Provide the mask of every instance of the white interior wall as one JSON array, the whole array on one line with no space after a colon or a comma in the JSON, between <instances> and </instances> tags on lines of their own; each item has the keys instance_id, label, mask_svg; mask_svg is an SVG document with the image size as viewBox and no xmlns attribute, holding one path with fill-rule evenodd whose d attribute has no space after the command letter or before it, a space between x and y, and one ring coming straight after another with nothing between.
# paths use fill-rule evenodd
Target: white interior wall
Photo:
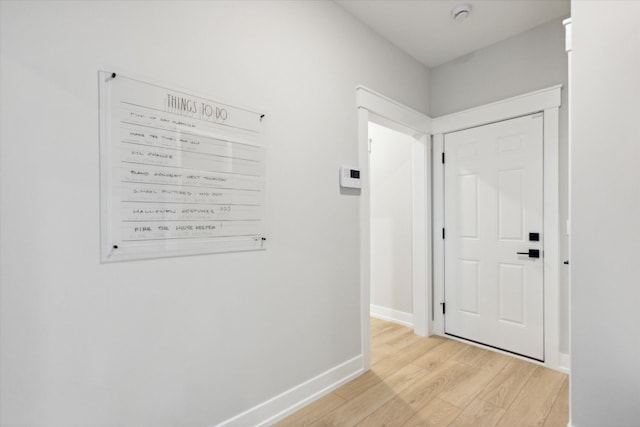
<instances>
[{"instance_id":1,"label":"white interior wall","mask_svg":"<svg viewBox=\"0 0 640 427\"><path fill-rule=\"evenodd\" d=\"M568 72L567 58L564 46L564 28L561 20L555 20L511 38L431 69L429 102L431 116L436 117L560 84L567 88ZM560 216L561 220L561 260L568 259L568 238L565 232L568 204L567 200L568 170L567 138L568 128L567 91L563 90L559 126L560 130L559 147ZM560 352L569 353L568 270L564 266L561 270L559 295L560 313Z\"/></svg>"},{"instance_id":2,"label":"white interior wall","mask_svg":"<svg viewBox=\"0 0 640 427\"><path fill-rule=\"evenodd\" d=\"M412 185L411 181L412 155L412 137L386 127L369 122L369 137L371 141L370 166L371 216L371 304L394 311L409 314L413 313L412 257Z\"/></svg>"},{"instance_id":3,"label":"white interior wall","mask_svg":"<svg viewBox=\"0 0 640 427\"><path fill-rule=\"evenodd\" d=\"M117 2L1 1L0 6L1 273L0 423L38 426L107 424L132 426L215 425L360 354L359 198L339 191L338 166L358 163L355 87L361 83L427 113L428 70L329 2L221 2ZM267 160L269 248L264 252L196 256L99 265L98 68L112 66L228 101L265 110L269 137Z\"/></svg>"},{"instance_id":4,"label":"white interior wall","mask_svg":"<svg viewBox=\"0 0 640 427\"><path fill-rule=\"evenodd\" d=\"M640 170L637 165L640 158L640 81L638 77L640 44L637 17L640 13L640 2L572 1L572 69L571 76L572 168L572 208L571 363L571 401L572 423L575 427L620 426L637 426L640 421L640 311L637 306L640 301Z\"/></svg>"}]
</instances>

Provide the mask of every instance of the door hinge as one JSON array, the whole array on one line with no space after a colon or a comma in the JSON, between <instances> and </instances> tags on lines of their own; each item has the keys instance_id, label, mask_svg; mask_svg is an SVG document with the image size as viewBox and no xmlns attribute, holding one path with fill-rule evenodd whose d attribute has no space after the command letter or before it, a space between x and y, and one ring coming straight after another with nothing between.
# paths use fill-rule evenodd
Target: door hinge
<instances>
[{"instance_id":1,"label":"door hinge","mask_svg":"<svg viewBox=\"0 0 640 427\"><path fill-rule=\"evenodd\" d=\"M445 153L443 152L441 158L442 160L442 164L445 164Z\"/></svg>"},{"instance_id":2,"label":"door hinge","mask_svg":"<svg viewBox=\"0 0 640 427\"><path fill-rule=\"evenodd\" d=\"M443 302L439 304L442 306L442 313L443 315L446 314L446 306L445 302Z\"/></svg>"},{"instance_id":3,"label":"door hinge","mask_svg":"<svg viewBox=\"0 0 640 427\"><path fill-rule=\"evenodd\" d=\"M442 231L442 239L445 239L445 229L443 226Z\"/></svg>"}]
</instances>

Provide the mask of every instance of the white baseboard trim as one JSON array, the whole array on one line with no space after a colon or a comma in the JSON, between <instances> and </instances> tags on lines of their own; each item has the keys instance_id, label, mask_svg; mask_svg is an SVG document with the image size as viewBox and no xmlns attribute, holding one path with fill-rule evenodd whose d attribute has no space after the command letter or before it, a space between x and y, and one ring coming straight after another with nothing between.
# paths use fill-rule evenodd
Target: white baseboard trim
<instances>
[{"instance_id":1,"label":"white baseboard trim","mask_svg":"<svg viewBox=\"0 0 640 427\"><path fill-rule=\"evenodd\" d=\"M413 328L413 314L400 311L376 305L372 304L370 306L370 316L373 317L384 320L389 321Z\"/></svg>"},{"instance_id":2,"label":"white baseboard trim","mask_svg":"<svg viewBox=\"0 0 640 427\"><path fill-rule=\"evenodd\" d=\"M216 427L249 426L268 426L282 419L317 399L329 393L343 384L355 378L364 372L362 354L347 361L260 404L217 425Z\"/></svg>"},{"instance_id":3,"label":"white baseboard trim","mask_svg":"<svg viewBox=\"0 0 640 427\"><path fill-rule=\"evenodd\" d=\"M569 374L570 372L570 355L566 353L559 353L558 364L558 369L563 372Z\"/></svg>"}]
</instances>

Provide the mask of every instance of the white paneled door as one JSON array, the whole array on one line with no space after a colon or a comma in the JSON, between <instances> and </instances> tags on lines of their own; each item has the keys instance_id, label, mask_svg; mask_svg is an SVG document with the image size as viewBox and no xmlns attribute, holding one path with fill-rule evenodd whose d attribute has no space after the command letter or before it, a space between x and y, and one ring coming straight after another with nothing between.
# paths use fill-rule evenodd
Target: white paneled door
<instances>
[{"instance_id":1,"label":"white paneled door","mask_svg":"<svg viewBox=\"0 0 640 427\"><path fill-rule=\"evenodd\" d=\"M535 114L451 133L445 135L445 333L495 347L539 360L544 360L543 331L543 272L544 266L542 249L543 209L543 114Z\"/></svg>"}]
</instances>

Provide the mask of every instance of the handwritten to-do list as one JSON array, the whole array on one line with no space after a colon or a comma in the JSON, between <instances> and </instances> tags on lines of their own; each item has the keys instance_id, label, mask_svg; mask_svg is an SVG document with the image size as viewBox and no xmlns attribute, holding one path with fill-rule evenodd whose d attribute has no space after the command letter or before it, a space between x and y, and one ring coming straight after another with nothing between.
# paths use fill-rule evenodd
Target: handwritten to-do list
<instances>
[{"instance_id":1,"label":"handwritten to-do list","mask_svg":"<svg viewBox=\"0 0 640 427\"><path fill-rule=\"evenodd\" d=\"M264 115L249 109L232 106L191 94L124 76L101 72L101 150L103 218L103 261L110 261L215 252L261 249L265 247L265 176Z\"/></svg>"}]
</instances>

